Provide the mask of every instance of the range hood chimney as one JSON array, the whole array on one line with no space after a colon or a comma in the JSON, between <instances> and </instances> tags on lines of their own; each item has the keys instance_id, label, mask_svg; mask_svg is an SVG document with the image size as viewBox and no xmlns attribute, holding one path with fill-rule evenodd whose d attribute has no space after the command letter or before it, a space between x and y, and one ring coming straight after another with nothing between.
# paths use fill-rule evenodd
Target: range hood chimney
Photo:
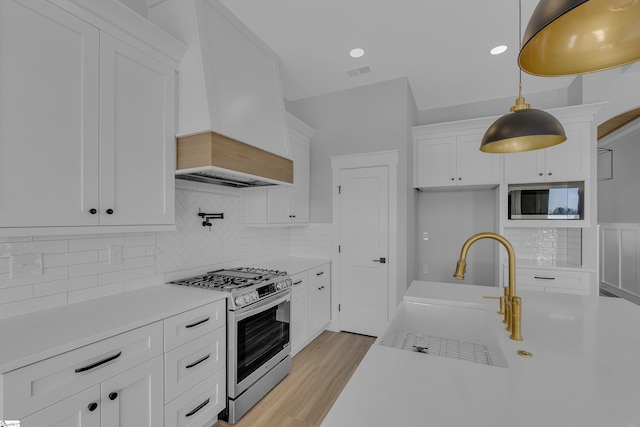
<instances>
[{"instance_id":1,"label":"range hood chimney","mask_svg":"<svg viewBox=\"0 0 640 427\"><path fill-rule=\"evenodd\" d=\"M289 151L287 124L279 72L277 55L218 0L157 0L148 10L149 19L189 47L180 65L178 76L178 136L176 178L240 187L291 184L293 179L293 169Z\"/></svg>"},{"instance_id":2,"label":"range hood chimney","mask_svg":"<svg viewBox=\"0 0 640 427\"><path fill-rule=\"evenodd\" d=\"M206 132L177 138L177 165L176 178L241 188L277 185L293 185L293 161L261 149L213 132Z\"/></svg>"}]
</instances>

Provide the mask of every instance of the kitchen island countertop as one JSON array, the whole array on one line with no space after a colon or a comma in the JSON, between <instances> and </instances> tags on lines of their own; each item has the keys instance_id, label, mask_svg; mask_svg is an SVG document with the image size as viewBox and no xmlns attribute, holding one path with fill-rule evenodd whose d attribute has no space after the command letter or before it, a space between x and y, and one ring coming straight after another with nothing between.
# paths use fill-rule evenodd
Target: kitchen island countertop
<instances>
[{"instance_id":1,"label":"kitchen island countertop","mask_svg":"<svg viewBox=\"0 0 640 427\"><path fill-rule=\"evenodd\" d=\"M498 340L508 363L508 368L495 367L439 357L378 345L379 340L372 346L323 422L322 427L357 426L425 426L550 427L555 426L640 427L640 332L640 307L622 299L517 291L522 298L522 341L511 341L501 326L501 316L495 315ZM499 289L493 287L414 281L404 300L429 304L450 304L460 306L484 306L492 316L497 307L497 301L484 299L483 295L498 295ZM534 353L530 360L516 355L519 348Z\"/></svg>"}]
</instances>

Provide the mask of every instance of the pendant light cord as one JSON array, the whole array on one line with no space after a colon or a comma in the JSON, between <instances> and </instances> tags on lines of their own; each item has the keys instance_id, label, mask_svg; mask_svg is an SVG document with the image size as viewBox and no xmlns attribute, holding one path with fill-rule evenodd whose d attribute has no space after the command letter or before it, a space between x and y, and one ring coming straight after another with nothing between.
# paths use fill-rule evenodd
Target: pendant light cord
<instances>
[{"instance_id":1,"label":"pendant light cord","mask_svg":"<svg viewBox=\"0 0 640 427\"><path fill-rule=\"evenodd\" d=\"M517 39L519 48L518 53L522 48L521 36L522 24L522 0L519 0L519 11L518 32L518 37ZM518 64L519 72L519 87L520 95L518 96L521 96L522 86L522 69L519 64ZM518 58L517 56L516 59L517 64L518 62Z\"/></svg>"}]
</instances>

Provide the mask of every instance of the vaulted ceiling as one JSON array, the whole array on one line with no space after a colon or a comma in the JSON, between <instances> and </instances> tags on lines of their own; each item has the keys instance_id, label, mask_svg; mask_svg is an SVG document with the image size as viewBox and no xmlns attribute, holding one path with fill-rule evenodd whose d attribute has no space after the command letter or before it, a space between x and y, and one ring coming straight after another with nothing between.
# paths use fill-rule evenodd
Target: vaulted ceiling
<instances>
[{"instance_id":1,"label":"vaulted ceiling","mask_svg":"<svg viewBox=\"0 0 640 427\"><path fill-rule=\"evenodd\" d=\"M290 101L407 76L419 110L424 110L508 97L517 97L519 70L517 65L519 8L517 0L463 1L403 0L221 0L223 4L280 56L284 96ZM543 78L523 73L523 94L566 88L575 77ZM522 0L522 32L537 4L538 0ZM500 44L508 45L508 51L494 57L488 51ZM365 56L356 59L349 57L349 50L357 47L364 48ZM369 66L370 72L351 77L347 72Z\"/></svg>"}]
</instances>

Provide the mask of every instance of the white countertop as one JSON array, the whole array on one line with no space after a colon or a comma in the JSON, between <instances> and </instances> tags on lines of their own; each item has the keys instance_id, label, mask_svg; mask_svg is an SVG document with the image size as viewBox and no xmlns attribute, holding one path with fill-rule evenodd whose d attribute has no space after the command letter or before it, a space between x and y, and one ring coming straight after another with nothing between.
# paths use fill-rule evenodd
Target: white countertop
<instances>
[{"instance_id":1,"label":"white countertop","mask_svg":"<svg viewBox=\"0 0 640 427\"><path fill-rule=\"evenodd\" d=\"M120 294L96 299L0 320L0 374L118 334L227 297L221 292L174 285L162 284Z\"/></svg>"},{"instance_id":2,"label":"white countertop","mask_svg":"<svg viewBox=\"0 0 640 427\"><path fill-rule=\"evenodd\" d=\"M325 258L288 257L265 261L261 263L252 263L252 267L260 267L285 271L290 275L296 274L331 262L331 259Z\"/></svg>"},{"instance_id":3,"label":"white countertop","mask_svg":"<svg viewBox=\"0 0 640 427\"><path fill-rule=\"evenodd\" d=\"M640 427L640 332L640 307L622 299L519 291L522 301L522 342L511 341L501 326L501 316L495 314L496 328L500 327L499 341L508 363L509 368L501 368L427 355L375 344L371 348L323 422L323 427L360 426L425 426L550 427L555 426ZM407 300L442 303L458 300L454 305L484 306L490 311L496 311L498 301L483 299L482 295L497 295L501 290L493 287L415 281L407 292ZM519 348L533 353L533 358L527 360L515 354Z\"/></svg>"}]
</instances>

